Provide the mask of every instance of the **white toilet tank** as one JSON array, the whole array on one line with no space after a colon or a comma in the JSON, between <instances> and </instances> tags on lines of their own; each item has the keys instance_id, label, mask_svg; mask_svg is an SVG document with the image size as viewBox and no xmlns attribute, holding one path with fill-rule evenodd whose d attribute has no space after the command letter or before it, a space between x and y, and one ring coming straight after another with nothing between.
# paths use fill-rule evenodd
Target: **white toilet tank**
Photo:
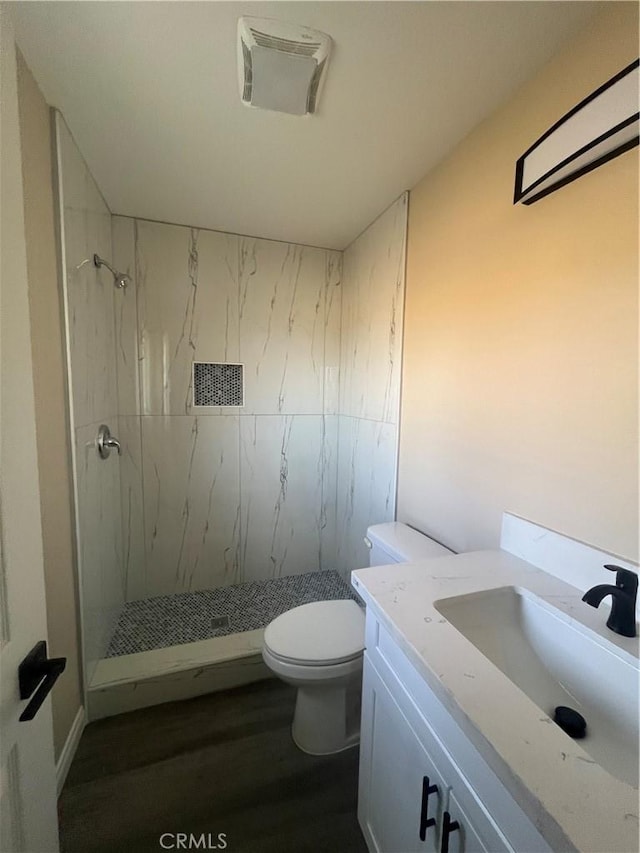
<instances>
[{"instance_id":1,"label":"white toilet tank","mask_svg":"<svg viewBox=\"0 0 640 853\"><path fill-rule=\"evenodd\" d=\"M385 565L394 563L413 562L431 558L452 555L454 552L424 535L402 523L396 522L391 522L369 526L365 542L370 549L369 566Z\"/></svg>"}]
</instances>

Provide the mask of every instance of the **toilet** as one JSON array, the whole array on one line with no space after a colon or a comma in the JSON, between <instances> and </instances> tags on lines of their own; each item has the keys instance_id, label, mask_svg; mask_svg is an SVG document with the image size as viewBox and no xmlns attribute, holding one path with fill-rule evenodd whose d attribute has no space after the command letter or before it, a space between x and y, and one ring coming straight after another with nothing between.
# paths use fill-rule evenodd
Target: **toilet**
<instances>
[{"instance_id":1,"label":"toilet","mask_svg":"<svg viewBox=\"0 0 640 853\"><path fill-rule=\"evenodd\" d=\"M264 662L277 677L298 688L292 730L293 740L302 751L314 755L332 754L357 745L359 741L362 664L365 644L365 612L354 600L333 600L309 603L294 608L279 616L268 625L265 631L262 652ZM452 551L404 524L393 522L369 526L365 542L370 550L369 566L419 561L431 558L452 555Z\"/></svg>"}]
</instances>

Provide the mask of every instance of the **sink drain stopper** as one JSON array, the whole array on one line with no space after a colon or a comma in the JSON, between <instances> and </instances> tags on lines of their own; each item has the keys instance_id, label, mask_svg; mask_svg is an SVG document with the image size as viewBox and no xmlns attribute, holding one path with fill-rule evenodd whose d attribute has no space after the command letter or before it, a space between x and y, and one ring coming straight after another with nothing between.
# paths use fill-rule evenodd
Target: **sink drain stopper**
<instances>
[{"instance_id":1,"label":"sink drain stopper","mask_svg":"<svg viewBox=\"0 0 640 853\"><path fill-rule=\"evenodd\" d=\"M576 711L568 707L562 706L555 707L554 717L554 721L566 734L575 739L580 739L585 737L587 724L583 716Z\"/></svg>"}]
</instances>

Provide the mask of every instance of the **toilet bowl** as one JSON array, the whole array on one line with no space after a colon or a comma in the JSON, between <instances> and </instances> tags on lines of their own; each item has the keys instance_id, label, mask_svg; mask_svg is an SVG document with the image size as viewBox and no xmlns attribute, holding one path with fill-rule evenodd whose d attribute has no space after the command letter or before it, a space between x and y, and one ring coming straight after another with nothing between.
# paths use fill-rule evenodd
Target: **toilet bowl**
<instances>
[{"instance_id":1,"label":"toilet bowl","mask_svg":"<svg viewBox=\"0 0 640 853\"><path fill-rule=\"evenodd\" d=\"M359 743L361 683L365 635L365 612L354 600L333 600L305 604L292 609L274 619L265 630L262 652L264 662L276 676L297 688L296 704L292 726L292 735L295 743L302 751L315 755L331 754L355 746ZM450 550L403 524L393 522L370 526L365 541L370 549L369 565L387 565L403 562L412 562L453 554Z\"/></svg>"},{"instance_id":2,"label":"toilet bowl","mask_svg":"<svg viewBox=\"0 0 640 853\"><path fill-rule=\"evenodd\" d=\"M292 736L297 746L305 752L316 755L331 754L356 745L359 739L360 694L364 643L364 611L352 599L310 603L297 607L276 618L265 631L262 655L267 666L281 679L297 688L296 706L292 726Z\"/></svg>"}]
</instances>

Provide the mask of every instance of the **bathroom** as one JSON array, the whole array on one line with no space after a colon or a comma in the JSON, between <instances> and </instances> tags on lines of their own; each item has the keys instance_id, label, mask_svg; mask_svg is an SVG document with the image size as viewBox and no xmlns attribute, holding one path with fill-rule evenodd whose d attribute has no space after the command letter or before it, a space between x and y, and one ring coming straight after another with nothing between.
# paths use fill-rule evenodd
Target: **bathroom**
<instances>
[{"instance_id":1,"label":"bathroom","mask_svg":"<svg viewBox=\"0 0 640 853\"><path fill-rule=\"evenodd\" d=\"M57 795L63 850L161 849L160 833L227 834L228 849L400 849L394 841L372 841L356 818L358 749L312 759L291 742L296 688L275 678L262 652L267 625L296 607L329 604L317 640L340 635L337 603L370 603L367 576L374 526L400 522L459 556L502 549L554 574L553 565L513 544L515 536L589 546L589 572L557 576L582 591L610 579L605 562L638 571L638 261L637 148L630 149L530 205L513 202L517 160L559 119L638 57L638 11L635 3L35 3L3 3L3 139L8 211L23 211L12 227L3 195L3 300L2 357L5 406L3 464L6 495L18 494L15 523L5 496L3 545L9 556L22 517L25 557L45 571L21 596L32 603L24 636L2 668L12 673L35 643L47 636L50 658L66 658L65 669L30 728L2 758L12 780L30 763L40 768L39 797L50 817L29 821L3 849L56 850L29 840L55 825ZM293 115L242 104L237 77L238 18L270 18L328 33L333 41L314 114ZM180 776L170 777L158 741L181 725L196 740L222 743L220 756L200 757L210 776L224 772L225 800L210 821L175 790L181 778L195 803L208 775L194 785L186 747ZM148 750L143 773L157 803L128 809L138 753ZM116 805L96 811L91 785ZM245 730L234 749L230 729L236 714ZM604 626L606 603L584 617ZM101 457L98 436L103 424L111 430ZM6 294L12 280L24 281L24 293ZM264 779L248 772L251 749ZM543 835L564 849L546 824ZM138 834L156 822L155 837ZM305 617L302 638L314 633Z\"/></svg>"}]
</instances>

